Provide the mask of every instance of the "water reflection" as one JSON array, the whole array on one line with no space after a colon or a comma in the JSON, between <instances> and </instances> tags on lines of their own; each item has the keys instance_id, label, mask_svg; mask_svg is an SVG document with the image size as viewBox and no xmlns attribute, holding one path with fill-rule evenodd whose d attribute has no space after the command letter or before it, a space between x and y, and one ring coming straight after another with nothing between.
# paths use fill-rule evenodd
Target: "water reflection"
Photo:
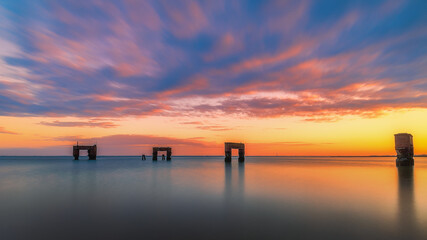
<instances>
[{"instance_id":1,"label":"water reflection","mask_svg":"<svg viewBox=\"0 0 427 240\"><path fill-rule=\"evenodd\" d=\"M414 170L412 166L401 166L397 168L398 170L398 227L399 233L406 235L415 235L417 229L416 213L414 195Z\"/></svg>"},{"instance_id":2,"label":"water reflection","mask_svg":"<svg viewBox=\"0 0 427 240\"><path fill-rule=\"evenodd\" d=\"M127 239L280 239L427 239L425 216L427 190L427 158L417 160L417 168L407 167L395 168L393 159L368 159L306 158L299 162L292 158L280 158L248 157L246 162L239 164L236 160L224 165L223 158L205 158L193 157L177 158L172 161L141 161L139 157L122 157L100 158L96 161L70 161L65 157L56 159L37 158L17 161L0 161L0 224L0 239L76 239L82 236L95 239L101 239L116 236ZM361 164L364 159L369 166Z\"/></svg>"},{"instance_id":3,"label":"water reflection","mask_svg":"<svg viewBox=\"0 0 427 240\"><path fill-rule=\"evenodd\" d=\"M225 184L224 191L225 199L227 204L231 203L235 203L243 201L244 197L245 179L245 163L239 162L237 168L237 169L232 167L232 163L230 162L225 162ZM236 177L236 171L238 171L238 175Z\"/></svg>"},{"instance_id":4,"label":"water reflection","mask_svg":"<svg viewBox=\"0 0 427 240\"><path fill-rule=\"evenodd\" d=\"M76 198L80 196L85 196L85 198L95 198L97 186L96 187L97 180L96 161L82 161L73 161L72 164L71 174L72 194L73 198ZM78 199L73 199L76 200Z\"/></svg>"},{"instance_id":5,"label":"water reflection","mask_svg":"<svg viewBox=\"0 0 427 240\"><path fill-rule=\"evenodd\" d=\"M151 197L154 202L161 205L162 202L167 201L171 198L172 184L171 167L172 161L161 162L153 161L152 164L155 171L150 171L151 177L151 187L149 188L151 192Z\"/></svg>"}]
</instances>

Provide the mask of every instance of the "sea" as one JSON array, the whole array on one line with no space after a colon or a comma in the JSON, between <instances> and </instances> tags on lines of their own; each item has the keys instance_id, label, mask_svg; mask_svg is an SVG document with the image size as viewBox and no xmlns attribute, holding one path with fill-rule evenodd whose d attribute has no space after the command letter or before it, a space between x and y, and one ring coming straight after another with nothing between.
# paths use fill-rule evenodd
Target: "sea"
<instances>
[{"instance_id":1,"label":"sea","mask_svg":"<svg viewBox=\"0 0 427 240\"><path fill-rule=\"evenodd\" d=\"M416 157L414 167L395 167L395 157L246 157L244 164L233 158L232 163L224 163L224 156L173 156L171 161L153 161L149 155L144 162L140 156L98 156L97 160L89 160L84 155L76 162L71 156L53 157L0 157L0 239L190 239L421 239L427 239L427 157Z\"/></svg>"}]
</instances>

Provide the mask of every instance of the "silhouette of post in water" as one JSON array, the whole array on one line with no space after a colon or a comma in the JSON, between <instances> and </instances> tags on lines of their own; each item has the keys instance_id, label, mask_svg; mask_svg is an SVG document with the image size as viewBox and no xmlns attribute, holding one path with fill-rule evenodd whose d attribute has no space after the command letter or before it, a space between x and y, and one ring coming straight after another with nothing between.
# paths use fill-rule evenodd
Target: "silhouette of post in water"
<instances>
[{"instance_id":1,"label":"silhouette of post in water","mask_svg":"<svg viewBox=\"0 0 427 240\"><path fill-rule=\"evenodd\" d=\"M400 134L395 134L395 149L397 154L396 165L397 166L413 166L414 164L414 154L413 137L411 134L405 133L398 133Z\"/></svg>"},{"instance_id":2,"label":"silhouette of post in water","mask_svg":"<svg viewBox=\"0 0 427 240\"><path fill-rule=\"evenodd\" d=\"M166 151L167 153L166 161L167 160L171 160L171 156L172 152L171 147L153 147L153 152L152 159L153 161L157 161L158 151ZM163 153L163 157L164 159L164 155Z\"/></svg>"},{"instance_id":3,"label":"silhouette of post in water","mask_svg":"<svg viewBox=\"0 0 427 240\"><path fill-rule=\"evenodd\" d=\"M79 160L80 150L87 150L88 152L89 160L96 160L97 152L97 146L96 144L92 146L86 146L78 145L78 142L77 145L73 146L73 155L75 160Z\"/></svg>"},{"instance_id":4,"label":"silhouette of post in water","mask_svg":"<svg viewBox=\"0 0 427 240\"><path fill-rule=\"evenodd\" d=\"M225 162L231 162L232 153L232 149L238 149L239 153L239 156L238 161L240 162L244 162L245 156L245 146L243 143L239 143L225 142Z\"/></svg>"},{"instance_id":5,"label":"silhouette of post in water","mask_svg":"<svg viewBox=\"0 0 427 240\"><path fill-rule=\"evenodd\" d=\"M146 160L146 158L145 154L142 154L142 160Z\"/></svg>"}]
</instances>

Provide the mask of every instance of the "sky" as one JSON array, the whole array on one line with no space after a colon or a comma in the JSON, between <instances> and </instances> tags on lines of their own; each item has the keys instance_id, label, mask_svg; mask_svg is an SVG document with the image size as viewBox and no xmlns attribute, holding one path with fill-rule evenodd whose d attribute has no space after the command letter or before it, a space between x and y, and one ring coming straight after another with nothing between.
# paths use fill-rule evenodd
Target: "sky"
<instances>
[{"instance_id":1,"label":"sky","mask_svg":"<svg viewBox=\"0 0 427 240\"><path fill-rule=\"evenodd\" d=\"M68 0L0 0L0 155L71 155L73 144L97 144L100 155L150 155L152 146L172 146L174 155L223 155L225 141L245 142L247 155L371 155L394 154L394 133L408 132L414 135L415 154L427 153L427 0L362 1L322 0L241 1L225 0L206 1Z\"/></svg>"}]
</instances>

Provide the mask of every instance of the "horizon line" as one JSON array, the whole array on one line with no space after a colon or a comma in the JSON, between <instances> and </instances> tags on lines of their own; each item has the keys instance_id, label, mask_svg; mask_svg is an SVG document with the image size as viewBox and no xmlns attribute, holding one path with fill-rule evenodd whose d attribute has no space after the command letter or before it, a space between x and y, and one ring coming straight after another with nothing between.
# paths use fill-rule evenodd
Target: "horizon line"
<instances>
[{"instance_id":1,"label":"horizon line","mask_svg":"<svg viewBox=\"0 0 427 240\"><path fill-rule=\"evenodd\" d=\"M248 155L244 157L397 157L397 155ZM18 155L0 155L0 157L72 157L72 155ZM171 157L225 157L222 155L174 155ZM96 157L140 157L143 155L99 155ZM414 157L427 157L427 154L416 154L418 155L414 155ZM153 156L152 155L146 155L144 156L151 157ZM239 157L237 156L231 156L234 157ZM82 156L85 157L85 155Z\"/></svg>"}]
</instances>

